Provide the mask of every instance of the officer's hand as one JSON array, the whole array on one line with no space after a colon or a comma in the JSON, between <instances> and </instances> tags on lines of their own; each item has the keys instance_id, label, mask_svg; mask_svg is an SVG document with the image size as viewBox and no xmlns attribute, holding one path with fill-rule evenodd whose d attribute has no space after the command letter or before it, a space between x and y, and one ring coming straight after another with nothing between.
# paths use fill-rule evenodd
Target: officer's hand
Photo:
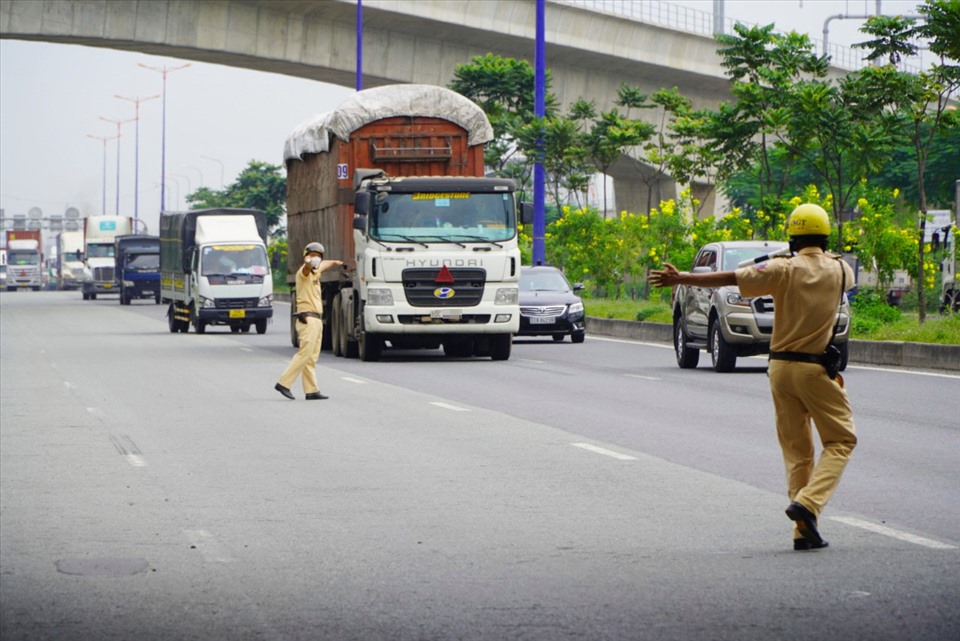
<instances>
[{"instance_id":1,"label":"officer's hand","mask_svg":"<svg viewBox=\"0 0 960 641\"><path fill-rule=\"evenodd\" d=\"M664 262L664 270L652 270L648 278L648 282L655 287L670 287L679 284L679 271L672 264Z\"/></svg>"}]
</instances>

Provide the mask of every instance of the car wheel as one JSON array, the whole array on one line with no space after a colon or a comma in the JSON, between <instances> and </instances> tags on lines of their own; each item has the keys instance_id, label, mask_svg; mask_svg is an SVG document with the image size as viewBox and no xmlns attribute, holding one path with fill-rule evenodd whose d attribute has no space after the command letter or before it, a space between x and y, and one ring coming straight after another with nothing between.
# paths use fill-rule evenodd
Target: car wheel
<instances>
[{"instance_id":1,"label":"car wheel","mask_svg":"<svg viewBox=\"0 0 960 641\"><path fill-rule=\"evenodd\" d=\"M678 366L683 369L687 369L696 368L699 362L700 350L695 348L688 347L688 339L683 324L682 318L678 315L674 320L674 341L675 353Z\"/></svg>"},{"instance_id":2,"label":"car wheel","mask_svg":"<svg viewBox=\"0 0 960 641\"><path fill-rule=\"evenodd\" d=\"M724 373L731 372L735 369L737 357L736 352L724 338L721 330L719 321L715 320L711 326L711 350L713 369L717 372Z\"/></svg>"},{"instance_id":3,"label":"car wheel","mask_svg":"<svg viewBox=\"0 0 960 641\"><path fill-rule=\"evenodd\" d=\"M585 331L581 332L576 332L571 334L571 339L572 343L577 344L583 343L585 339Z\"/></svg>"},{"instance_id":4,"label":"car wheel","mask_svg":"<svg viewBox=\"0 0 960 641\"><path fill-rule=\"evenodd\" d=\"M843 371L847 368L849 353L849 342L845 342L837 345L837 346L840 351L841 357L839 367L839 371Z\"/></svg>"}]
</instances>

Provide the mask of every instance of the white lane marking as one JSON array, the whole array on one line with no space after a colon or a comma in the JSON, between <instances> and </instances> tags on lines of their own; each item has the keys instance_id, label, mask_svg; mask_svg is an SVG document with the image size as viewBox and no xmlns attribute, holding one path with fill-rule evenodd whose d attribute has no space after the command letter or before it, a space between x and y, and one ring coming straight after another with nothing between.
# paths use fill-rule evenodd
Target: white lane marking
<instances>
[{"instance_id":1,"label":"white lane marking","mask_svg":"<svg viewBox=\"0 0 960 641\"><path fill-rule=\"evenodd\" d=\"M636 340L614 338L598 336L594 334L590 334L591 340L595 340L602 341L622 343L636 345L642 345L672 350L673 352L674 348L671 344L649 342Z\"/></svg>"},{"instance_id":2,"label":"white lane marking","mask_svg":"<svg viewBox=\"0 0 960 641\"><path fill-rule=\"evenodd\" d=\"M441 408L448 409L454 411L465 412L469 412L469 409L460 407L442 402L430 402L430 404Z\"/></svg>"},{"instance_id":3,"label":"white lane marking","mask_svg":"<svg viewBox=\"0 0 960 641\"><path fill-rule=\"evenodd\" d=\"M890 537L919 545L933 549L957 549L955 546L891 528L853 517L831 516L828 519Z\"/></svg>"},{"instance_id":4,"label":"white lane marking","mask_svg":"<svg viewBox=\"0 0 960 641\"><path fill-rule=\"evenodd\" d=\"M68 381L64 381L64 384L67 389L70 390L76 389L76 386Z\"/></svg>"},{"instance_id":5,"label":"white lane marking","mask_svg":"<svg viewBox=\"0 0 960 641\"><path fill-rule=\"evenodd\" d=\"M86 409L90 414L98 417L102 417L103 413L99 408L95 407L87 407Z\"/></svg>"},{"instance_id":6,"label":"white lane marking","mask_svg":"<svg viewBox=\"0 0 960 641\"><path fill-rule=\"evenodd\" d=\"M624 376L628 377L654 381L663 380L659 377L656 377L640 375L632 374L625 374Z\"/></svg>"},{"instance_id":7,"label":"white lane marking","mask_svg":"<svg viewBox=\"0 0 960 641\"><path fill-rule=\"evenodd\" d=\"M228 554L224 548L218 543L210 532L202 529L195 530L183 530L184 534L191 543L203 556L206 561L211 562L227 563L237 560Z\"/></svg>"},{"instance_id":8,"label":"white lane marking","mask_svg":"<svg viewBox=\"0 0 960 641\"><path fill-rule=\"evenodd\" d=\"M147 464L143 457L136 454L125 454L125 458L132 467L146 467Z\"/></svg>"},{"instance_id":9,"label":"white lane marking","mask_svg":"<svg viewBox=\"0 0 960 641\"><path fill-rule=\"evenodd\" d=\"M528 359L524 359L520 358L522 359L516 359L522 362L526 362L536 364L542 364L545 362L541 360Z\"/></svg>"},{"instance_id":10,"label":"white lane marking","mask_svg":"<svg viewBox=\"0 0 960 641\"><path fill-rule=\"evenodd\" d=\"M624 454L600 447L585 443L572 443L571 445L588 451L607 456L620 460L628 461L631 460L637 460L636 457Z\"/></svg>"},{"instance_id":11,"label":"white lane marking","mask_svg":"<svg viewBox=\"0 0 960 641\"><path fill-rule=\"evenodd\" d=\"M346 376L342 376L342 380L353 383L358 384L367 384L367 381L362 380Z\"/></svg>"},{"instance_id":12,"label":"white lane marking","mask_svg":"<svg viewBox=\"0 0 960 641\"><path fill-rule=\"evenodd\" d=\"M248 352L254 352L254 350L252 348L244 347L239 348L243 351Z\"/></svg>"}]
</instances>

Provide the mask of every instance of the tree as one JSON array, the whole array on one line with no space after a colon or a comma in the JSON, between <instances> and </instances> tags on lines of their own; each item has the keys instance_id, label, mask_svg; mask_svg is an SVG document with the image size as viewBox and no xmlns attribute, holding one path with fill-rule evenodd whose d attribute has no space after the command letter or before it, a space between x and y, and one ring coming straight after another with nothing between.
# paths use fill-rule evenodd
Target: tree
<instances>
[{"instance_id":1,"label":"tree","mask_svg":"<svg viewBox=\"0 0 960 641\"><path fill-rule=\"evenodd\" d=\"M919 36L930 39L930 50L940 57L940 62L927 71L914 75L898 70L894 64L866 69L856 81L866 100L880 107L884 121L891 130L912 146L916 164L915 181L919 203L916 275L919 319L922 324L925 320L925 285L926 281L925 232L928 206L925 179L928 158L940 133L955 130L960 124L955 110L949 108L950 97L960 88L960 46L957 35L960 31L960 4L955 0L929 0L917 9L925 18L925 24L915 26L915 19L905 18L897 20L874 18L867 21L861 31L878 37L861 45L872 50L868 57L878 58L885 52L909 51L908 38Z\"/></svg>"},{"instance_id":2,"label":"tree","mask_svg":"<svg viewBox=\"0 0 960 641\"><path fill-rule=\"evenodd\" d=\"M192 209L216 208L220 207L257 209L266 212L268 228L275 228L279 226L281 217L285 211L286 180L280 173L281 167L252 159L235 181L222 190L217 191L202 187L187 196L186 200L190 203Z\"/></svg>"}]
</instances>

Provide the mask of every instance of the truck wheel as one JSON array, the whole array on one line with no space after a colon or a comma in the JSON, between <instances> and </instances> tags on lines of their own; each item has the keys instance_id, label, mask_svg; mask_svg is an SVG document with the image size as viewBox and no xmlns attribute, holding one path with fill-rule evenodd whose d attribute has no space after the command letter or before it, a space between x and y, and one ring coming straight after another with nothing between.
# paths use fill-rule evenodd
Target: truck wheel
<instances>
[{"instance_id":1,"label":"truck wheel","mask_svg":"<svg viewBox=\"0 0 960 641\"><path fill-rule=\"evenodd\" d=\"M260 319L255 321L255 325L257 334L262 335L266 333L267 329L267 319ZM247 330L250 329L248 325Z\"/></svg>"},{"instance_id":2,"label":"truck wheel","mask_svg":"<svg viewBox=\"0 0 960 641\"><path fill-rule=\"evenodd\" d=\"M206 326L207 323L199 318L199 314L195 307L196 306L190 306L190 315L192 319L192 323L197 334L205 334Z\"/></svg>"},{"instance_id":3,"label":"truck wheel","mask_svg":"<svg viewBox=\"0 0 960 641\"><path fill-rule=\"evenodd\" d=\"M342 296L338 293L334 295L332 306L331 321L332 343L332 351L335 357L343 357L344 353L342 335L342 321L341 317L342 307Z\"/></svg>"},{"instance_id":4,"label":"truck wheel","mask_svg":"<svg viewBox=\"0 0 960 641\"><path fill-rule=\"evenodd\" d=\"M504 361L509 359L511 353L513 337L511 333L490 336L489 341L491 359L495 361Z\"/></svg>"},{"instance_id":5,"label":"truck wheel","mask_svg":"<svg viewBox=\"0 0 960 641\"><path fill-rule=\"evenodd\" d=\"M681 316L677 315L674 320L674 341L675 353L678 366L682 369L687 369L696 368L699 362L700 350L687 347L687 337Z\"/></svg>"},{"instance_id":6,"label":"truck wheel","mask_svg":"<svg viewBox=\"0 0 960 641\"><path fill-rule=\"evenodd\" d=\"M89 294L90 300L96 300L97 298L97 294L95 293L91 293Z\"/></svg>"},{"instance_id":7,"label":"truck wheel","mask_svg":"<svg viewBox=\"0 0 960 641\"><path fill-rule=\"evenodd\" d=\"M179 321L177 321L174 315L174 307L172 302L168 308L167 316L168 320L168 325L170 333L177 333L179 330Z\"/></svg>"},{"instance_id":8,"label":"truck wheel","mask_svg":"<svg viewBox=\"0 0 960 641\"><path fill-rule=\"evenodd\" d=\"M736 350L724 339L718 319L714 321L711 325L711 352L713 368L716 372L723 373L731 372L735 369L737 357Z\"/></svg>"},{"instance_id":9,"label":"truck wheel","mask_svg":"<svg viewBox=\"0 0 960 641\"><path fill-rule=\"evenodd\" d=\"M368 333L361 328L358 339L358 344L359 358L363 361L378 361L381 357L384 345L382 339L377 335Z\"/></svg>"},{"instance_id":10,"label":"truck wheel","mask_svg":"<svg viewBox=\"0 0 960 641\"><path fill-rule=\"evenodd\" d=\"M471 357L474 353L474 349L475 345L473 340L465 339L459 340L445 340L443 343L443 350L445 355L452 358L462 358ZM490 339L492 344L493 338Z\"/></svg>"},{"instance_id":11,"label":"truck wheel","mask_svg":"<svg viewBox=\"0 0 960 641\"><path fill-rule=\"evenodd\" d=\"M83 300L89 300L89 294L85 292L82 293ZM12 291L12 289L8 287L8 291Z\"/></svg>"},{"instance_id":12,"label":"truck wheel","mask_svg":"<svg viewBox=\"0 0 960 641\"><path fill-rule=\"evenodd\" d=\"M161 303L161 299L159 294L157 294L154 296L155 304L159 305Z\"/></svg>"}]
</instances>

